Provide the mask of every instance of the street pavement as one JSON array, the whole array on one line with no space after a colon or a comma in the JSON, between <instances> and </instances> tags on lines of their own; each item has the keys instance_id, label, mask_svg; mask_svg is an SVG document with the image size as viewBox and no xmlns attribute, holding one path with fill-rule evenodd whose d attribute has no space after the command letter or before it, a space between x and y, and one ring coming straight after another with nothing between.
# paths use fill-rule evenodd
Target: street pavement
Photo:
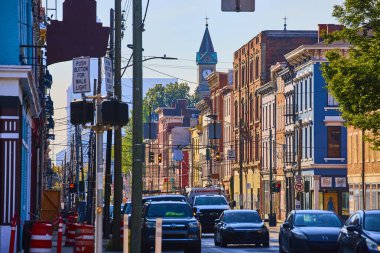
<instances>
[{"instance_id":1,"label":"street pavement","mask_svg":"<svg viewBox=\"0 0 380 253\"><path fill-rule=\"evenodd\" d=\"M279 247L278 240L279 226L275 227L270 227L270 247L267 248L263 247L258 247L250 245L232 245L225 248L219 247L214 245L213 234L203 234L202 239L202 253L233 253L242 253L251 252L260 253L279 252L278 245ZM73 247L62 247L62 253L73 253ZM182 252L184 251L164 251L162 252L173 253ZM53 247L57 243L53 241ZM104 251L104 253L112 253L108 251ZM55 247L52 252L56 252ZM53 240L56 239L54 235Z\"/></svg>"}]
</instances>

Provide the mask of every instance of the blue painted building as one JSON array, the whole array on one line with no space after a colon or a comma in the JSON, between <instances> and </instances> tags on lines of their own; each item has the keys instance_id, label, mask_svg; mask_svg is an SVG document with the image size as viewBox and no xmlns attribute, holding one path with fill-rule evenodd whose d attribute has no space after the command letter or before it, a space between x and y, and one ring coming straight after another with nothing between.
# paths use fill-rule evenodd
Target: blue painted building
<instances>
[{"instance_id":1,"label":"blue painted building","mask_svg":"<svg viewBox=\"0 0 380 253\"><path fill-rule=\"evenodd\" d=\"M0 11L0 22L2 26L0 32L0 143L0 252L8 252L10 233L10 224L13 217L17 214L20 219L17 236L18 245L21 245L20 235L24 221L30 219L30 212L35 213L37 206L39 193L37 189L41 179L37 176L42 169L44 148L39 140L41 133L40 121L41 109L41 93L39 87L39 79L46 71L41 67L42 61L41 47L36 47L44 44L40 36L40 16L41 12L40 1L32 0L16 0L14 1L2 1Z\"/></svg>"},{"instance_id":2,"label":"blue painted building","mask_svg":"<svg viewBox=\"0 0 380 253\"><path fill-rule=\"evenodd\" d=\"M327 61L325 55L329 50L338 49L345 53L348 49L348 44L337 44L327 45L323 43L301 46L285 55L286 60L290 64L287 70L282 72L285 81L286 115L285 138L286 142L287 180L289 199L296 194L298 199L292 209L312 209L333 210L342 216L348 215L347 161L347 129L343 126L344 122L340 115L338 104L328 92L321 70L321 65ZM296 185L299 181L305 188L297 194ZM301 160L301 178L293 177L293 175L298 175L298 164Z\"/></svg>"}]
</instances>

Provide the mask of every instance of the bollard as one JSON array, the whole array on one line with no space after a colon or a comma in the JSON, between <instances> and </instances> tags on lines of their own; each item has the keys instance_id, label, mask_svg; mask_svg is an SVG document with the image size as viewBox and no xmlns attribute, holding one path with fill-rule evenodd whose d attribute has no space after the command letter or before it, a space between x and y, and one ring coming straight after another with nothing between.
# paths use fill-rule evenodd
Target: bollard
<instances>
[{"instance_id":1,"label":"bollard","mask_svg":"<svg viewBox=\"0 0 380 253\"><path fill-rule=\"evenodd\" d=\"M126 214L124 214L124 224L123 229L124 227L123 236L123 253L128 253L129 251L129 237L128 233L129 231L128 232L129 227L127 226L129 226L128 221L128 215Z\"/></svg>"},{"instance_id":2,"label":"bollard","mask_svg":"<svg viewBox=\"0 0 380 253\"><path fill-rule=\"evenodd\" d=\"M17 222L16 221L16 215L12 218L11 225L11 235L9 249L9 253L13 253L14 252L15 236Z\"/></svg>"},{"instance_id":3,"label":"bollard","mask_svg":"<svg viewBox=\"0 0 380 253\"><path fill-rule=\"evenodd\" d=\"M62 251L62 235L63 231L62 230L63 224L62 217L60 217L59 222L58 230L57 245L57 253L61 253Z\"/></svg>"},{"instance_id":4,"label":"bollard","mask_svg":"<svg viewBox=\"0 0 380 253\"><path fill-rule=\"evenodd\" d=\"M156 224L155 247L155 253L161 253L162 249L162 218L157 218L156 220Z\"/></svg>"}]
</instances>

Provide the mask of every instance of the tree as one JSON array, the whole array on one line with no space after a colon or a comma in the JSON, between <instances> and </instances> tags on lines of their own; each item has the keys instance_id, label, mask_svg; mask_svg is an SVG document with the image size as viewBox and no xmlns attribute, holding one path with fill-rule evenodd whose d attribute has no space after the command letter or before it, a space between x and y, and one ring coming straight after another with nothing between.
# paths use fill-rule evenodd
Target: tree
<instances>
[{"instance_id":1,"label":"tree","mask_svg":"<svg viewBox=\"0 0 380 253\"><path fill-rule=\"evenodd\" d=\"M334 6L333 16L344 26L342 30L325 36L327 43L338 41L345 41L352 45L352 47L347 54L342 54L337 51L332 51L327 53L327 58L330 63L322 65L322 73L327 83L327 87L331 93L339 103L342 113L342 117L347 121L348 125L365 130L369 130L372 134L366 138L373 144L372 147L376 149L380 149L380 52L380 0L347 0L341 5Z\"/></svg>"},{"instance_id":2,"label":"tree","mask_svg":"<svg viewBox=\"0 0 380 253\"><path fill-rule=\"evenodd\" d=\"M145 96L143 101L143 105L144 121L147 122L149 121L149 113L159 107L170 107L173 101L180 99L187 99L190 105L192 101L192 96L188 93L190 92L190 88L187 83L170 83L165 86L161 84L157 84L152 88L149 89Z\"/></svg>"}]
</instances>

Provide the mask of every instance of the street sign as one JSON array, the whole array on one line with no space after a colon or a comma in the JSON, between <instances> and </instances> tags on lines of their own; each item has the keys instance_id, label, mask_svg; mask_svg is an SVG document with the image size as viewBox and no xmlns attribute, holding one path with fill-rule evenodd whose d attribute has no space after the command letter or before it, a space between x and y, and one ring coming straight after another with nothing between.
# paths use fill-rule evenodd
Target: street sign
<instances>
[{"instance_id":1,"label":"street sign","mask_svg":"<svg viewBox=\"0 0 380 253\"><path fill-rule=\"evenodd\" d=\"M112 63L111 59L108 57L104 57L104 61L105 75L105 79L106 89L107 93L113 94L113 78Z\"/></svg>"},{"instance_id":2,"label":"street sign","mask_svg":"<svg viewBox=\"0 0 380 253\"><path fill-rule=\"evenodd\" d=\"M297 192L303 192L304 188L304 184L301 182L299 182L295 184L295 188Z\"/></svg>"},{"instance_id":3,"label":"street sign","mask_svg":"<svg viewBox=\"0 0 380 253\"><path fill-rule=\"evenodd\" d=\"M235 150L231 149L227 150L227 159L230 160L234 160L235 158Z\"/></svg>"},{"instance_id":4,"label":"street sign","mask_svg":"<svg viewBox=\"0 0 380 253\"><path fill-rule=\"evenodd\" d=\"M255 10L255 0L221 0L221 7L222 11L229 12L227 11L240 12L254 12Z\"/></svg>"},{"instance_id":5,"label":"street sign","mask_svg":"<svg viewBox=\"0 0 380 253\"><path fill-rule=\"evenodd\" d=\"M78 58L74 58L73 61L73 93L84 93L89 92L91 91L90 78L90 58L88 57L82 57Z\"/></svg>"}]
</instances>

